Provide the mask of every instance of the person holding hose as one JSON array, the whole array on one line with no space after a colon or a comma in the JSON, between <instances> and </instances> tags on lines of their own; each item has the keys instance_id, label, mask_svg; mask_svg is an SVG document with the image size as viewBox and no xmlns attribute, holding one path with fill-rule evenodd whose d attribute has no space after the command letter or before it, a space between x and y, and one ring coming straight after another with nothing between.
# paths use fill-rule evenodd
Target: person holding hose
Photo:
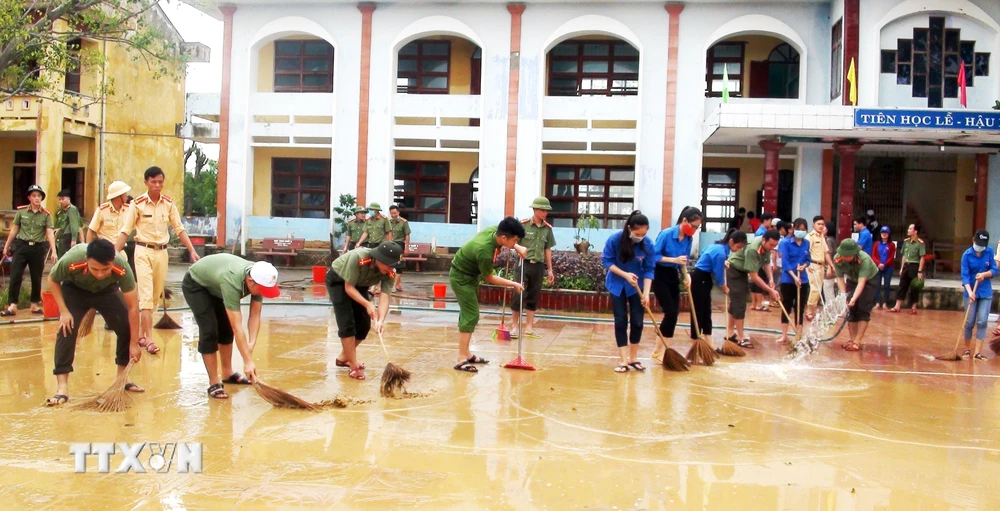
<instances>
[{"instance_id":1,"label":"person holding hose","mask_svg":"<svg viewBox=\"0 0 1000 511\"><path fill-rule=\"evenodd\" d=\"M961 261L961 272L962 280L965 291L965 308L972 307L967 316L964 328L964 337L966 350L963 356L972 356L974 360L988 360L981 352L985 338L992 300L992 284L991 280L998 271L998 267L993 249L989 247L989 235L988 231L981 229L974 234L972 246L964 252ZM977 329L976 336L975 353L970 352L973 326Z\"/></svg>"},{"instance_id":2,"label":"person holding hose","mask_svg":"<svg viewBox=\"0 0 1000 511\"><path fill-rule=\"evenodd\" d=\"M838 247L834 261L834 267L838 286L841 292L848 294L848 305L847 321L850 338L849 342L842 345L843 349L847 351L860 351L863 344L863 339L870 321L870 314L875 302L875 287L868 282L876 277L878 270L871 258L851 237L842 241Z\"/></svg>"},{"instance_id":3,"label":"person holding hose","mask_svg":"<svg viewBox=\"0 0 1000 511\"><path fill-rule=\"evenodd\" d=\"M711 292L714 286L718 286L726 295L730 293L725 276L726 268L725 263L730 253L741 250L747 243L747 233L731 228L722 239L703 249L691 275L690 291L694 302L694 311L700 331L710 338L712 333L712 309Z\"/></svg>"},{"instance_id":4,"label":"person holding hose","mask_svg":"<svg viewBox=\"0 0 1000 511\"><path fill-rule=\"evenodd\" d=\"M663 319L658 327L664 338L673 338L678 317L680 289L680 271L687 263L691 252L693 236L698 232L702 221L702 213L700 209L688 206L684 208L680 214L676 225L660 232L656 239L654 250L656 257L656 265L653 286L653 291L664 313ZM667 347L658 337L651 358L660 362ZM684 284L690 289L690 279Z\"/></svg>"}]
</instances>

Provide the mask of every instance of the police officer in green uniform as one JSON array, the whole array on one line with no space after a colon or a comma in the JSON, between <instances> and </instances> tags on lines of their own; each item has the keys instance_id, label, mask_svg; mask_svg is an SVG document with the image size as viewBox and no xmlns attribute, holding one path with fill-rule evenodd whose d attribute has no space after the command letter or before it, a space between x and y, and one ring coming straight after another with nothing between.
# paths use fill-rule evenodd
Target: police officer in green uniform
<instances>
[{"instance_id":1,"label":"police officer in green uniform","mask_svg":"<svg viewBox=\"0 0 1000 511\"><path fill-rule=\"evenodd\" d=\"M365 228L367 210L362 207L356 207L353 211L355 217L347 222L347 233L345 239L345 245L340 253L345 253L356 248Z\"/></svg>"},{"instance_id":2,"label":"police officer in green uniform","mask_svg":"<svg viewBox=\"0 0 1000 511\"><path fill-rule=\"evenodd\" d=\"M775 300L780 300L780 293L761 277L761 268L770 272L771 253L778 245L780 238L779 230L771 229L751 241L741 250L732 252L726 262L726 276L730 299L727 322L727 339L737 343L743 348L754 348L753 344L743 330L749 291L749 283L752 282Z\"/></svg>"},{"instance_id":3,"label":"police officer in green uniform","mask_svg":"<svg viewBox=\"0 0 1000 511\"><path fill-rule=\"evenodd\" d=\"M878 273L878 267L867 253L866 254L852 238L846 238L839 244L834 261L834 265L838 286L842 293L848 293L848 311L847 320L850 337L850 341L841 347L848 351L859 351L863 342L863 338L870 320L870 315L875 303L876 285L869 283Z\"/></svg>"},{"instance_id":4,"label":"police officer in green uniform","mask_svg":"<svg viewBox=\"0 0 1000 511\"><path fill-rule=\"evenodd\" d=\"M521 221L525 229L525 236L522 243L527 249L527 256L523 263L523 267L518 267L516 278L521 282L521 271L525 272L522 280L524 286L523 303L526 314L526 320L523 335L533 338L537 337L532 330L538 299L542 287L543 277L551 286L555 279L552 266L552 249L556 244L551 224L546 221L547 215L552 208L549 200L544 197L538 197L531 204L534 213L532 217ZM512 311L520 312L521 298L519 293L515 293L511 303ZM511 336L515 338L522 333L514 331Z\"/></svg>"},{"instance_id":5,"label":"police officer in green uniform","mask_svg":"<svg viewBox=\"0 0 1000 511\"><path fill-rule=\"evenodd\" d=\"M381 208L379 204L374 202L369 205L368 209L373 211L373 215L365 224L364 232L358 240L358 245L364 247L376 247L385 241L392 241L389 220L381 214Z\"/></svg>"},{"instance_id":6,"label":"police officer in green uniform","mask_svg":"<svg viewBox=\"0 0 1000 511\"><path fill-rule=\"evenodd\" d=\"M58 195L60 207L55 214L54 226L56 231L57 249L57 256L61 257L78 242L83 243L81 232L82 222L80 213L77 207L71 203L71 193L67 190L61 190Z\"/></svg>"},{"instance_id":7,"label":"police officer in green uniform","mask_svg":"<svg viewBox=\"0 0 1000 511\"><path fill-rule=\"evenodd\" d=\"M896 304L889 312L898 313L903 305L904 300L908 295L911 306L910 315L916 315L919 301L919 290L911 287L914 280L923 279L926 251L926 247L923 240L919 237L922 227L918 224L910 224L907 231L907 237L902 243L899 249L902 261L900 273Z\"/></svg>"},{"instance_id":8,"label":"police officer in green uniform","mask_svg":"<svg viewBox=\"0 0 1000 511\"><path fill-rule=\"evenodd\" d=\"M44 191L38 185L33 185L27 189L29 204L18 208L13 221L11 230L3 250L3 255L12 257L11 270L11 279L8 296L12 299L7 309L0 311L0 316L14 316L17 311L17 303L20 293L25 266L29 267L31 283L31 313L42 314L41 295L41 280L47 253L51 262L55 263L57 259L52 216L41 204L45 197Z\"/></svg>"},{"instance_id":9,"label":"police officer in green uniform","mask_svg":"<svg viewBox=\"0 0 1000 511\"><path fill-rule=\"evenodd\" d=\"M123 372L130 360L138 361L142 356L138 343L139 313L135 278L123 254L116 253L114 245L106 239L98 239L88 244L76 244L53 267L49 276L50 289L60 311L60 322L56 337L53 375L57 376L57 393L46 401L47 406L58 406L68 401L68 377L73 368L78 330L82 319L90 309L96 309L112 327L117 337L115 361L119 375ZM142 388L132 382L124 384L124 390L132 392L144 392Z\"/></svg>"},{"instance_id":10,"label":"police officer in green uniform","mask_svg":"<svg viewBox=\"0 0 1000 511\"><path fill-rule=\"evenodd\" d=\"M403 258L408 254L408 247L410 238L411 230L407 220L401 217L398 206L393 205L389 207L390 215L389 221L391 238L400 248ZM398 292L403 291L401 280L401 274L403 271L403 264L398 264L396 268L396 274L393 291Z\"/></svg>"},{"instance_id":11,"label":"police officer in green uniform","mask_svg":"<svg viewBox=\"0 0 1000 511\"><path fill-rule=\"evenodd\" d=\"M395 277L394 267L399 263L402 251L396 243L385 242L374 248L359 247L336 259L327 273L325 282L330 299L333 305L343 349L335 361L336 367L350 367L349 377L358 380L365 380L364 365L357 361L356 347L365 340L372 327L371 320L375 319L375 329L380 335L384 328L384 320L388 313L391 294L391 285ZM382 292L377 311L369 293L369 287L378 285Z\"/></svg>"}]
</instances>

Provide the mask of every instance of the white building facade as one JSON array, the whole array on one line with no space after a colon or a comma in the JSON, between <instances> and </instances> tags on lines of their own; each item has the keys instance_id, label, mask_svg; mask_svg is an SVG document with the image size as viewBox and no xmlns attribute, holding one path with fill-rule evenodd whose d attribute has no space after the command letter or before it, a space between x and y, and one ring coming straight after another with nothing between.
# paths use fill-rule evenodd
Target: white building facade
<instances>
[{"instance_id":1,"label":"white building facade","mask_svg":"<svg viewBox=\"0 0 1000 511\"><path fill-rule=\"evenodd\" d=\"M933 240L966 243L976 227L1000 228L1000 109L1000 3L993 0L852 0L781 2L543 2L377 3L236 0L204 9L226 22L223 94L189 98L189 122L217 122L220 144L220 235L229 243L288 236L327 241L340 195L353 195L362 203L397 204L413 224L411 241L454 247L506 215L529 216L531 199L543 194L553 201L559 248L570 248L581 216L594 215L603 229L585 234L597 248L634 208L644 211L656 228L671 224L685 206L699 206L706 212L705 237L718 237L737 208L772 212L784 219L825 215L845 238L851 218L870 209L896 231L912 221L922 223Z\"/></svg>"}]
</instances>

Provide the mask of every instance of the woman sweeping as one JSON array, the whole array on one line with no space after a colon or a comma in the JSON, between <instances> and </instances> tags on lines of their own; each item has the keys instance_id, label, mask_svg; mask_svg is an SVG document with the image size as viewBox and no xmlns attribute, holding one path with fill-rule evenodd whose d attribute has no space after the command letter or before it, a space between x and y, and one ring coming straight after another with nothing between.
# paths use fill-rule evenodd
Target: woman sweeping
<instances>
[{"instance_id":1,"label":"woman sweeping","mask_svg":"<svg viewBox=\"0 0 1000 511\"><path fill-rule=\"evenodd\" d=\"M712 309L711 294L713 285L719 286L723 293L729 295L729 289L725 281L726 260L731 252L740 250L747 244L747 234L731 228L722 239L702 250L691 276L691 290L697 322L700 329L706 336L711 337L713 327L711 313Z\"/></svg>"},{"instance_id":2,"label":"woman sweeping","mask_svg":"<svg viewBox=\"0 0 1000 511\"><path fill-rule=\"evenodd\" d=\"M694 207L686 207L682 211L675 226L660 232L655 242L656 265L653 286L654 293L665 315L659 326L660 331L664 338L673 338L678 317L680 289L680 269L686 265L692 248L692 238L700 227L702 220L702 211ZM666 346L658 337L652 358L661 362ZM690 280L684 284L690 288Z\"/></svg>"},{"instance_id":3,"label":"woman sweeping","mask_svg":"<svg viewBox=\"0 0 1000 511\"><path fill-rule=\"evenodd\" d=\"M798 218L793 221L792 233L780 241L778 249L783 265L781 273L780 285L781 301L784 309L794 316L797 324L802 325L805 309L805 303L802 298L803 294L808 299L810 288L807 270L811 263L809 244L805 242L808 225L804 218ZM788 316L783 314L781 318L782 335L776 342L780 344L788 342L788 335L789 321Z\"/></svg>"},{"instance_id":4,"label":"woman sweeping","mask_svg":"<svg viewBox=\"0 0 1000 511\"><path fill-rule=\"evenodd\" d=\"M875 243L872 252L872 258L879 270L876 280L876 309L882 308L884 310L889 309L891 280L894 270L894 264L896 252L896 248L895 243L891 241L891 231L889 226L882 226L880 230L880 240Z\"/></svg>"},{"instance_id":5,"label":"woman sweeping","mask_svg":"<svg viewBox=\"0 0 1000 511\"><path fill-rule=\"evenodd\" d=\"M611 296L614 316L615 336L621 363L615 368L615 372L624 373L631 368L642 372L646 368L639 362L637 354L644 321L644 309L649 297L656 262L653 244L646 236L649 226L648 218L637 210L630 214L621 233L612 235L605 244L602 257L602 263L607 272L605 286ZM641 283L643 291L640 295L635 286ZM631 325L631 332L627 331Z\"/></svg>"},{"instance_id":6,"label":"woman sweeping","mask_svg":"<svg viewBox=\"0 0 1000 511\"><path fill-rule=\"evenodd\" d=\"M974 360L988 360L981 352L984 343L992 300L992 285L991 280L998 270L998 265L994 259L995 255L992 248L988 247L989 239L989 233L985 230L978 230L974 236L972 246L964 252L961 261L961 272L962 280L965 291L965 307L969 308L972 301L972 308L966 318L964 329L964 337L966 350L962 356L972 356ZM975 353L970 351L973 327L977 329L976 336Z\"/></svg>"}]
</instances>

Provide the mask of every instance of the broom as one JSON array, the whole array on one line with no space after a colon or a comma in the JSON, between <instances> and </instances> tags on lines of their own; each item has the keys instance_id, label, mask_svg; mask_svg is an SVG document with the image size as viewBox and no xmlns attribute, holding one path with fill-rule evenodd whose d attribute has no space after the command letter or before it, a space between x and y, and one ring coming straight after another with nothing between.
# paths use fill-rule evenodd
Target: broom
<instances>
[{"instance_id":1,"label":"broom","mask_svg":"<svg viewBox=\"0 0 1000 511\"><path fill-rule=\"evenodd\" d=\"M253 387L262 399L273 406L279 408L302 409L313 411L318 410L317 406L280 389L271 386L264 383L258 379L257 381L252 383Z\"/></svg>"},{"instance_id":2,"label":"broom","mask_svg":"<svg viewBox=\"0 0 1000 511\"><path fill-rule=\"evenodd\" d=\"M384 343L381 333L377 333L380 344L385 354L387 360L387 364L382 375L380 393L383 397L394 397L397 391L404 391L404 386L410 379L412 373L397 365L391 362Z\"/></svg>"},{"instance_id":3,"label":"broom","mask_svg":"<svg viewBox=\"0 0 1000 511\"><path fill-rule=\"evenodd\" d=\"M1000 355L1000 337L995 337L997 338L992 339L989 344L990 348L994 353L995 354Z\"/></svg>"},{"instance_id":4,"label":"broom","mask_svg":"<svg viewBox=\"0 0 1000 511\"><path fill-rule=\"evenodd\" d=\"M166 300L172 296L172 292L168 289L164 289L162 304L163 311L163 315L153 328L158 329L181 329L182 327L173 320L168 314L166 304Z\"/></svg>"},{"instance_id":5,"label":"broom","mask_svg":"<svg viewBox=\"0 0 1000 511\"><path fill-rule=\"evenodd\" d=\"M963 339L963 335L966 321L975 302L970 300L965 312L953 351L950 355L942 356L936 356L935 359L945 361L961 361L962 357L958 352L959 346ZM977 281L974 286L972 295L975 295L980 281ZM991 348L996 352L994 345L998 341L993 339L990 344Z\"/></svg>"},{"instance_id":6,"label":"broom","mask_svg":"<svg viewBox=\"0 0 1000 511\"><path fill-rule=\"evenodd\" d=\"M501 320L499 325L494 332L493 335L494 340L511 341L511 335L510 331L506 329L505 323L506 305L506 287L502 288L503 295ZM508 255L505 269L504 278L508 277L510 264L512 257L509 253Z\"/></svg>"},{"instance_id":7,"label":"broom","mask_svg":"<svg viewBox=\"0 0 1000 511\"><path fill-rule=\"evenodd\" d=\"M727 337L724 341L722 345L717 351L717 353L727 356L734 356L741 357L746 356L746 351L738 344ZM728 323L729 295L727 292L725 295L725 311ZM724 271L724 285L728 285L726 276Z\"/></svg>"},{"instance_id":8,"label":"broom","mask_svg":"<svg viewBox=\"0 0 1000 511\"><path fill-rule=\"evenodd\" d=\"M647 302L645 310L653 324L656 335L665 347L662 364L665 369L672 371L688 371L690 364L679 352L667 346L666 341L656 324L655 318ZM632 282L633 287L640 293L642 292L637 283Z\"/></svg>"},{"instance_id":9,"label":"broom","mask_svg":"<svg viewBox=\"0 0 1000 511\"><path fill-rule=\"evenodd\" d=\"M88 335L92 330L92 329L96 314L96 309L90 309L81 320L78 329L77 338L82 338Z\"/></svg>"},{"instance_id":10,"label":"broom","mask_svg":"<svg viewBox=\"0 0 1000 511\"><path fill-rule=\"evenodd\" d=\"M134 364L134 360L130 360L123 372L118 375L110 387L96 397L78 406L79 409L96 411L101 412L121 412L127 409L132 400L130 394L125 390L125 386L128 382L128 376L130 371Z\"/></svg>"},{"instance_id":11,"label":"broom","mask_svg":"<svg viewBox=\"0 0 1000 511\"><path fill-rule=\"evenodd\" d=\"M710 343L705 339L701 330L698 324L696 310L694 304L692 291L689 285L687 293L695 337L686 357L691 364L695 364L700 360L703 365L712 366L718 356L713 349ZM688 274L686 266L681 266L681 273L685 281L688 282Z\"/></svg>"}]
</instances>

